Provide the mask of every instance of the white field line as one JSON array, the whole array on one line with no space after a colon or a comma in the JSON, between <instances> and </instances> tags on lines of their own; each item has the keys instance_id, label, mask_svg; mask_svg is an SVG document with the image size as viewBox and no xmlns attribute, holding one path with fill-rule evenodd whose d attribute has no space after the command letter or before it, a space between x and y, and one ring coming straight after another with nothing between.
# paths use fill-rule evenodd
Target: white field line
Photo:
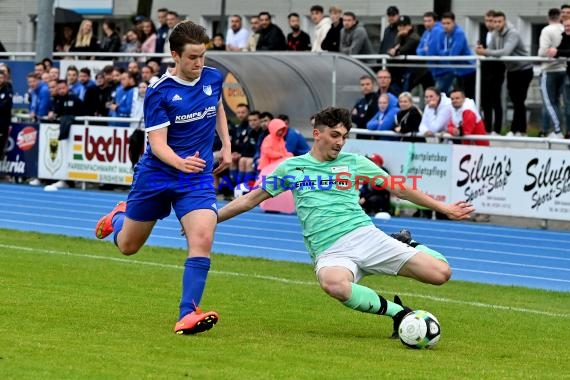
<instances>
[{"instance_id":1,"label":"white field line","mask_svg":"<svg viewBox=\"0 0 570 380\"><path fill-rule=\"evenodd\" d=\"M74 257L110 261L133 265L151 266L171 269L182 270L181 266L176 265L142 261L117 257L112 257L84 254L22 246L4 244L0 244L0 248L11 249L29 253L40 253L69 256ZM556 313L539 310L501 305L453 299L413 293L399 292L402 296L416 297L444 303L450 303L497 310L520 312L520 313L541 315L553 317L570 318L570 314L566 313ZM301 281L272 276L234 272L210 270L210 273L219 275L252 278L296 285L315 286L317 285L316 281ZM395 291L384 290L380 290L380 293L392 293Z\"/></svg>"}]
</instances>

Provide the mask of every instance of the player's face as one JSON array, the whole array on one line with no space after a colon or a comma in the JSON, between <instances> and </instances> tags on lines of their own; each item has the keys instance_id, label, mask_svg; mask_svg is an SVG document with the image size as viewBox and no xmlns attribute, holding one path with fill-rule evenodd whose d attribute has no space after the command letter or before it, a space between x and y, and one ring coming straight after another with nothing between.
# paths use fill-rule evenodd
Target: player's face
<instances>
[{"instance_id":1,"label":"player's face","mask_svg":"<svg viewBox=\"0 0 570 380\"><path fill-rule=\"evenodd\" d=\"M183 80L192 81L198 78L201 74L204 65L206 48L204 44L186 44L181 55L173 51L172 55L176 63L176 75Z\"/></svg>"},{"instance_id":2,"label":"player's face","mask_svg":"<svg viewBox=\"0 0 570 380\"><path fill-rule=\"evenodd\" d=\"M323 131L315 129L316 133L314 134L315 142L324 158L329 161L337 158L344 145L349 134L345 126L340 123L333 127L325 127Z\"/></svg>"}]
</instances>

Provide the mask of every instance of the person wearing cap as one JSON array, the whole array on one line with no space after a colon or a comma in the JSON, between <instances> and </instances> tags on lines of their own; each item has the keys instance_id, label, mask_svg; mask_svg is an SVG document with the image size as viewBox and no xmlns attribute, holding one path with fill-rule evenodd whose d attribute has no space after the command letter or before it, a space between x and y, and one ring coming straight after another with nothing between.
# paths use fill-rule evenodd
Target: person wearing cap
<instances>
[{"instance_id":1,"label":"person wearing cap","mask_svg":"<svg viewBox=\"0 0 570 380\"><path fill-rule=\"evenodd\" d=\"M394 46L395 39L398 33L397 27L400 15L399 10L396 6L388 6L386 13L388 22L388 26L384 30L383 37L380 46L379 50L379 54L387 54L389 49Z\"/></svg>"},{"instance_id":2,"label":"person wearing cap","mask_svg":"<svg viewBox=\"0 0 570 380\"><path fill-rule=\"evenodd\" d=\"M403 55L415 55L416 49L420 40L420 36L415 31L409 16L404 15L399 18L397 29L398 27L398 32L393 46L388 50L388 54L392 56ZM399 87L401 91L407 91L411 90L412 77L415 73L416 70L412 68L400 67L395 67L390 70L393 78L393 83Z\"/></svg>"}]
</instances>

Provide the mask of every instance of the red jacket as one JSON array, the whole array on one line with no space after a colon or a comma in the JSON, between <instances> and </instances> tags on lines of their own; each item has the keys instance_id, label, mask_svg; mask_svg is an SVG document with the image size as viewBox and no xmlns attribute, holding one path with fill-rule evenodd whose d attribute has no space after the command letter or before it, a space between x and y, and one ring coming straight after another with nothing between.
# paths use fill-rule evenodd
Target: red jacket
<instances>
[{"instance_id":1,"label":"red jacket","mask_svg":"<svg viewBox=\"0 0 570 380\"><path fill-rule=\"evenodd\" d=\"M472 99L466 98L463 106L459 109L453 108L452 116L448 124L448 132L452 135L455 128L460 128L461 132L461 135L487 135L484 122L476 108L475 104ZM472 145L489 146L489 141L485 140L462 140L462 144Z\"/></svg>"}]
</instances>

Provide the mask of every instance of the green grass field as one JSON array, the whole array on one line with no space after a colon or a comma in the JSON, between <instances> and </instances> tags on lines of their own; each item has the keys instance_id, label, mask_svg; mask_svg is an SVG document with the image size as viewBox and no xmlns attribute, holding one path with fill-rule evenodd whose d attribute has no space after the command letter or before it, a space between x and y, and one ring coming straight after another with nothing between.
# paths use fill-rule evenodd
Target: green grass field
<instances>
[{"instance_id":1,"label":"green grass field","mask_svg":"<svg viewBox=\"0 0 570 380\"><path fill-rule=\"evenodd\" d=\"M211 331L195 336L176 336L172 331L177 315L184 251L148 247L132 258L122 257L112 244L77 238L0 230L0 379L334 379L570 379L570 294L453 281L441 287L428 286L403 278L373 277L362 282L390 298L397 292L411 306L428 310L436 315L442 324L442 339L434 349L421 351L407 349L399 341L389 339L392 319L351 311L326 296L317 285L311 267L307 265L221 255L215 255L202 305L206 309L213 308L220 313L220 322Z\"/></svg>"}]
</instances>

